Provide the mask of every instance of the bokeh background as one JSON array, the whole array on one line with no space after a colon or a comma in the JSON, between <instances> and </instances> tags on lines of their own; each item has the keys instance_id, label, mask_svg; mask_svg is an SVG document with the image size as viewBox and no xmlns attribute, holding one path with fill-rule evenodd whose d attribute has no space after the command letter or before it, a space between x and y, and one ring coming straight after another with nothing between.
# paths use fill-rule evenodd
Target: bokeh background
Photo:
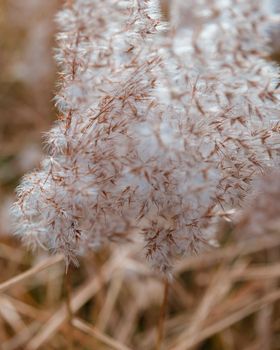
<instances>
[{"instance_id":1,"label":"bokeh background","mask_svg":"<svg viewBox=\"0 0 280 350\"><path fill-rule=\"evenodd\" d=\"M0 349L6 350L19 349L153 349L155 341L164 288L161 279L153 274L145 264L136 247L126 246L121 248L112 247L82 259L78 268L70 267L66 276L64 264L61 258L49 257L45 251L28 252L18 239L12 236L8 210L14 198L14 190L23 174L38 166L44 149L42 142L43 132L48 130L56 115L53 99L56 89L57 68L53 59L56 28L54 17L64 0L0 0L0 253ZM224 219L220 226L220 249L198 257L192 257L181 262L176 268L174 280L170 287L163 349L184 350L190 349L211 350L272 350L280 349L280 236L261 237L249 243L239 243L230 235L234 227ZM271 30L272 55L268 59L280 62L280 32L277 26ZM168 21L171 1L161 0L164 19ZM74 321L69 323L67 307L71 298ZM25 271L30 271L29 276L21 275ZM13 281L5 286L4 281Z\"/></svg>"}]
</instances>

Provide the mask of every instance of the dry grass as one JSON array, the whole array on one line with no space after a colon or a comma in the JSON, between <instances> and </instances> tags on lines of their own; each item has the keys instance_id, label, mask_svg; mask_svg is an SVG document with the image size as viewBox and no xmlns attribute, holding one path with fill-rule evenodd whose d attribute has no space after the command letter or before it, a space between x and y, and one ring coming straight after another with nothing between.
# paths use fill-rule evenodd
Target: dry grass
<instances>
[{"instance_id":1,"label":"dry grass","mask_svg":"<svg viewBox=\"0 0 280 350\"><path fill-rule=\"evenodd\" d=\"M13 240L2 239L0 245L0 260L2 275L0 307L0 337L3 350L26 349L155 349L157 334L157 327L164 287L162 281L142 262L137 249L128 246L99 253L81 260L81 267L68 270L71 285L70 306L73 320L69 320L65 282L65 268L61 257L48 257L41 253L35 256L27 255L24 249ZM174 281L170 286L164 338L161 348L170 350L203 349L279 349L280 322L279 253L280 238L276 235L241 244L232 243L218 251L209 252L203 256L189 258L178 265Z\"/></svg>"},{"instance_id":2,"label":"dry grass","mask_svg":"<svg viewBox=\"0 0 280 350\"><path fill-rule=\"evenodd\" d=\"M154 275L139 254L140 249L134 246L114 247L81 259L79 268L70 268L66 279L64 262L61 256L48 257L44 252L28 253L18 240L0 234L0 350L32 350L95 349L144 350L155 349L158 335L157 329L164 292L164 284L159 276ZM219 249L200 256L187 258L177 264L174 279L169 290L162 350L185 350L190 349L213 350L275 350L280 348L280 235L275 235L241 243L231 242ZM46 87L38 92L42 98L35 101L41 106L35 106L31 91L38 91L35 85L31 88L15 78L8 67L11 54L6 50L7 56L2 56L0 61L6 72L0 80L2 96L6 99L0 99L1 118L0 123L0 141L2 152L0 159L0 195L12 190L21 174L13 160L27 138L35 137L36 142L42 129L47 129L51 108L50 97L52 93L54 73L47 83ZM23 31L12 32L3 15L0 19L1 29L5 28L8 46L15 55L13 48L22 40ZM8 8L10 0L0 0L1 10ZM165 18L168 19L167 1L163 1ZM12 182L7 178L6 173L13 173ZM11 115L15 116L11 124Z\"/></svg>"}]
</instances>

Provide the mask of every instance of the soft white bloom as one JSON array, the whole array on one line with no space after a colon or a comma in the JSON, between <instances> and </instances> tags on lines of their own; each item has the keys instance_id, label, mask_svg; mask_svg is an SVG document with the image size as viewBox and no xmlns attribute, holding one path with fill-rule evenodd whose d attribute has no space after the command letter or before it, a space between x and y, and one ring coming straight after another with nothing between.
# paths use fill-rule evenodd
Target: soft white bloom
<instances>
[{"instance_id":1,"label":"soft white bloom","mask_svg":"<svg viewBox=\"0 0 280 350\"><path fill-rule=\"evenodd\" d=\"M18 201L14 207L14 216L18 232L25 240L27 236L54 251L62 251L68 260L76 261L76 256L87 247L95 248L109 241L131 240L138 233L144 237L147 256L153 265L163 272L168 272L176 255L195 253L213 241L217 212L242 205L243 199L250 190L252 179L269 167L275 165L279 145L272 137L277 131L271 127L270 118L278 119L276 80L276 68L268 65L263 58L265 44L264 29L269 20L259 0L252 3L236 0L194 2L189 16L194 20L187 24L177 20L186 2L176 0L169 27L160 25L157 1L139 0L115 1L76 0L57 16L61 27L57 60L61 68L60 89L56 99L60 112L59 119L47 137L50 156L43 161L39 170L25 177L18 191Z\"/></svg>"}]
</instances>

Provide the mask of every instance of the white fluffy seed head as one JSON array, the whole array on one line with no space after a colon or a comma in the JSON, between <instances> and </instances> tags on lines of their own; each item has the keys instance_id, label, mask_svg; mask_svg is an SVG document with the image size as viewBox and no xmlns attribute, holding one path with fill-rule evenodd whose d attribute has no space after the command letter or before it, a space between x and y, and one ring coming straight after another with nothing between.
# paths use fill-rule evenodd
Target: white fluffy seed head
<instances>
[{"instance_id":1,"label":"white fluffy seed head","mask_svg":"<svg viewBox=\"0 0 280 350\"><path fill-rule=\"evenodd\" d=\"M252 180L277 162L278 145L273 137L279 133L275 127L271 127L271 118L279 119L277 105L279 96L275 86L276 69L264 61L261 48L265 46L266 40L262 34L266 21L260 1L248 4L238 0L201 1L193 6L191 15L195 21L174 26L176 8L181 9L185 2L176 0L169 27L162 31L157 1L76 0L57 16L61 30L58 36L59 47L56 57L61 69L59 93L55 96L60 118L46 137L50 155L42 162L40 170L26 176L18 190L18 200L13 209L18 234L26 241L32 241L54 251L64 252L67 260L76 262L76 257L90 248L96 249L107 242L132 240L137 234L143 237L147 257L153 266L164 273L169 273L175 259L181 255L198 252L213 243L218 212L242 206L244 198L251 189Z\"/></svg>"}]
</instances>

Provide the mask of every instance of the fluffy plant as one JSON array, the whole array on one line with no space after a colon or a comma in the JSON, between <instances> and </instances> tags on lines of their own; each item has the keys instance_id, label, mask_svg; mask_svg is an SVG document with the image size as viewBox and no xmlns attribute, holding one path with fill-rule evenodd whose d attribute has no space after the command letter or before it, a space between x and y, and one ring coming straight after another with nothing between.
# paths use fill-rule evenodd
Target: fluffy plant
<instances>
[{"instance_id":1,"label":"fluffy plant","mask_svg":"<svg viewBox=\"0 0 280 350\"><path fill-rule=\"evenodd\" d=\"M169 273L177 256L198 252L202 249L215 244L215 227L218 217L228 210L240 207L252 187L255 178L278 163L277 157L279 132L273 125L279 117L278 107L277 70L273 65L266 63L265 58L268 53L266 32L270 17L261 1L219 0L192 2L174 0L170 9L170 24L162 23L158 1L140 0L115 1L75 0L67 2L57 19L60 26L58 37L59 48L56 55L60 70L59 91L55 99L59 112L58 120L46 137L49 155L45 157L39 169L25 176L18 190L18 199L13 209L16 232L26 243L39 244L52 251L64 253L67 262L74 261L88 249L96 249L110 241L120 242L142 238L148 260L163 273Z\"/></svg>"}]
</instances>

